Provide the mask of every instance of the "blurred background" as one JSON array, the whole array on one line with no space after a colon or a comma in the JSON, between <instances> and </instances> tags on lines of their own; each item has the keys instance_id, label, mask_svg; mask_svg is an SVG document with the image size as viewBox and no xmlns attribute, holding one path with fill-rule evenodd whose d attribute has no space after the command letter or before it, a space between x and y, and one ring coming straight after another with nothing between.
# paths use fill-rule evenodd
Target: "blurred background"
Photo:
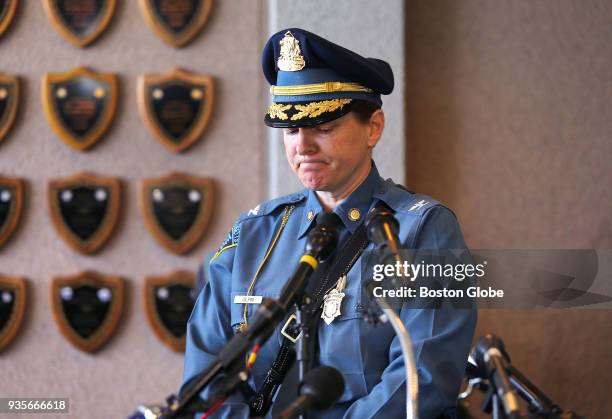
<instances>
[{"instance_id":1,"label":"blurred background","mask_svg":"<svg viewBox=\"0 0 612 419\"><path fill-rule=\"evenodd\" d=\"M382 175L442 201L456 212L470 248L554 249L559 248L612 249L612 4L604 0L496 0L415 0L259 1L219 0L214 3L205 27L193 41L181 49L165 44L146 24L137 1L119 1L108 30L90 46L82 50L69 44L51 25L40 1L20 1L12 25L0 38L0 73L19 75L23 94L17 120L0 147L0 175L25 178L27 186L23 216L15 234L0 250L0 275L26 277L29 282L29 299L24 323L14 341L0 353L0 397L70 397L70 414L56 417L125 417L140 403L158 403L179 388L183 357L160 343L146 321L141 290L144 278L180 269L196 271L205 254L218 249L237 215L265 200L299 188L284 158L279 132L265 127L262 120L268 101L267 84L260 71L260 51L267 37L281 28L299 26L363 54L387 60L395 70L396 90L383 101L388 126L374 156ZM515 365L560 405L594 418L609 417L612 405L609 395L612 384L612 311L575 308L571 310L481 310L476 336L489 331L502 337ZM73 151L56 136L45 119L41 102L41 78L45 72L65 72L79 65L119 76L119 109L107 135L89 152ZM174 154L155 141L138 112L136 82L139 75L163 73L175 66L214 77L216 94L212 118L202 139L183 154ZM86 170L123 179L124 192L119 224L109 242L94 257L77 254L62 241L50 222L46 194L48 181ZM52 319L49 290L53 276L74 274L87 268L124 277L129 287L120 325L111 340L95 355L78 351L62 337ZM212 218L203 240L188 255L178 256L165 251L148 233L137 205L141 179L163 176L174 170L212 178L216 184Z\"/></svg>"}]
</instances>

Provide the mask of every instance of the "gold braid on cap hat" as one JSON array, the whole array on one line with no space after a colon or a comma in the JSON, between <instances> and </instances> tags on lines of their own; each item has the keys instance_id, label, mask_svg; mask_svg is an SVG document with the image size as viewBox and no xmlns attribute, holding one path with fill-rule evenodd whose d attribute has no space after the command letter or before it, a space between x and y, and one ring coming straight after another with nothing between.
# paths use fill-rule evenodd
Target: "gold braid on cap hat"
<instances>
[{"instance_id":1,"label":"gold braid on cap hat","mask_svg":"<svg viewBox=\"0 0 612 419\"><path fill-rule=\"evenodd\" d=\"M298 112L289 118L293 121L299 120L306 117L316 117L327 112L332 112L341 109L352 101L352 99L333 99L317 102L313 102L306 104L298 104L294 105L288 104L284 105L273 102L268 109L268 115L272 118L276 118L282 120L287 120L289 117L286 112L292 108L295 108Z\"/></svg>"}]
</instances>

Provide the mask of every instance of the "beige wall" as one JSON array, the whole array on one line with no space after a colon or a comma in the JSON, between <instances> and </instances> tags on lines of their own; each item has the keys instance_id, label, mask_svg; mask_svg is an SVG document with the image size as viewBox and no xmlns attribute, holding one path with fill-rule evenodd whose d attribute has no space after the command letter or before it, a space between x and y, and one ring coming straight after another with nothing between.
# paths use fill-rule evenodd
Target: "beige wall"
<instances>
[{"instance_id":1,"label":"beige wall","mask_svg":"<svg viewBox=\"0 0 612 419\"><path fill-rule=\"evenodd\" d=\"M145 320L140 284L145 276L182 268L195 270L204 253L216 249L237 215L263 199L266 191L263 129L259 57L264 31L262 2L227 0L216 1L206 28L193 44L179 51L168 46L155 36L145 24L135 0L118 1L118 10L108 31L90 48L79 50L66 43L49 24L40 0L23 0L11 30L0 39L0 72L20 74L25 88L24 100L16 127L0 147L0 174L27 178L29 184L24 218L15 236L0 252L0 272L6 275L23 275L29 278L32 295L25 324L15 342L0 354L0 396L54 396L71 397L71 418L123 418L141 402L160 402L171 392L177 390L182 370L182 357L159 344ZM63 72L77 65L87 65L99 71L116 72L120 78L120 108L109 135L89 153L79 153L67 148L52 132L43 115L40 97L40 77L47 71ZM140 118L136 103L136 81L139 74L164 72L174 65L214 76L216 80L217 100L210 125L202 141L182 156L167 151L151 137ZM86 268L124 275L131 284L127 306L119 329L108 345L95 355L82 354L61 337L52 319L48 299L48 286L53 275L74 273ZM125 186L124 209L119 227L106 247L95 257L77 255L62 242L51 225L47 214L46 185L49 179L69 175L84 169L122 177ZM217 193L213 221L202 244L186 257L172 256L154 242L143 225L137 205L139 179L162 175L172 169L215 178Z\"/></svg>"},{"instance_id":2,"label":"beige wall","mask_svg":"<svg viewBox=\"0 0 612 419\"><path fill-rule=\"evenodd\" d=\"M0 72L21 74L26 89L17 127L0 146L0 174L25 177L29 183L25 217L13 240L0 251L0 273L29 277L32 295L25 325L13 345L0 354L0 395L71 397L72 417L123 417L139 402L159 402L179 384L183 358L159 345L145 321L140 293L143 276L180 268L195 269L204 253L215 249L238 213L288 185L269 177L270 148L261 119L267 97L259 67L259 51L269 30L302 21L285 6L270 2L216 0L207 29L192 45L179 51L165 45L145 26L135 0L121 2L108 32L86 51L72 48L51 27L38 0L22 2L12 30L0 39ZM391 2L396 14L370 6L365 14L351 14L348 1L325 10L319 4L312 13L299 9L309 28L333 35L336 25L361 30L360 37L338 39L368 53L382 21L387 39L401 35L405 24L406 45L391 38L391 61L405 54L405 66L406 118L396 115L397 136L406 130L406 177L408 186L446 201L457 212L470 245L475 248L611 247L611 127L607 117L611 94L609 80L612 8L606 1L413 1ZM603 417L611 406L607 393L612 384L610 312L481 312L479 331L491 330L503 336L516 364L558 402L592 417ZM109 135L90 154L73 152L54 136L43 117L39 96L40 78L45 71L65 71L79 64L120 74L122 106ZM173 65L216 76L218 96L212 122L204 139L185 155L171 155L149 136L136 110L135 82L138 74L163 72ZM86 268L125 275L131 284L130 301L117 334L104 349L94 356L80 353L63 340L50 317L47 288L53 275L73 273ZM126 189L122 222L108 245L95 257L78 256L61 242L49 222L45 200L46 181L85 169L124 178ZM171 256L154 243L143 226L137 206L138 179L161 175L174 169L216 178L218 194L213 223L201 245L186 257ZM383 174L393 174L402 158L384 151L378 162ZM404 146L386 135L385 140L401 151ZM330 23L330 29L322 28L318 16ZM270 14L269 7L279 7L278 14ZM405 8L405 22L396 15Z\"/></svg>"},{"instance_id":3,"label":"beige wall","mask_svg":"<svg viewBox=\"0 0 612 419\"><path fill-rule=\"evenodd\" d=\"M409 1L406 5L406 78L407 184L414 189L437 197L455 209L471 248L612 248L612 120L609 115L612 102L612 25L612 4L605 1L476 1ZM515 365L565 408L574 408L588 417L607 418L612 410L612 357L608 354L612 344L612 311L579 310L567 311L507 311L481 311L477 334L492 331L504 338Z\"/></svg>"}]
</instances>

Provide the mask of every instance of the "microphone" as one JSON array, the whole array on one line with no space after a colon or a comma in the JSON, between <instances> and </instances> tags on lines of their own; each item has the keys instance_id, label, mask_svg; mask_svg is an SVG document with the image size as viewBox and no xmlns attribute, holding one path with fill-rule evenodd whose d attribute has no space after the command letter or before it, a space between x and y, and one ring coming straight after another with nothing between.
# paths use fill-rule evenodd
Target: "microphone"
<instances>
[{"instance_id":1,"label":"microphone","mask_svg":"<svg viewBox=\"0 0 612 419\"><path fill-rule=\"evenodd\" d=\"M337 369L327 366L320 366L309 371L305 376L299 388L299 392L300 396L277 417L274 419L286 419L293 418L303 413L309 409L315 409L322 410L330 408L340 397L344 391L345 383L342 375Z\"/></svg>"},{"instance_id":2,"label":"microphone","mask_svg":"<svg viewBox=\"0 0 612 419\"><path fill-rule=\"evenodd\" d=\"M402 261L399 255L399 239L398 235L399 229L399 224L390 208L383 204L379 204L370 210L366 218L365 224L367 229L368 239L377 245L379 249L386 253L384 259L390 257L401 264Z\"/></svg>"},{"instance_id":3,"label":"microphone","mask_svg":"<svg viewBox=\"0 0 612 419\"><path fill-rule=\"evenodd\" d=\"M305 252L303 256L301 257L297 268L292 276L283 287L278 301L286 312L303 292L307 284L307 281L317 267L318 263L327 259L335 249L338 243L337 216L332 213L325 213L317 217L317 221L316 225L308 235Z\"/></svg>"},{"instance_id":4,"label":"microphone","mask_svg":"<svg viewBox=\"0 0 612 419\"><path fill-rule=\"evenodd\" d=\"M279 300L264 300L252 319L250 324L245 333L250 338L260 334L260 330L272 321L278 323L290 308L302 294L310 277L320 262L326 259L336 248L338 240L338 232L334 222L335 216L331 214L325 214L318 218L316 225L308 235L304 253L300 259L298 265L293 274L281 289ZM271 333L276 324L270 329Z\"/></svg>"},{"instance_id":5,"label":"microphone","mask_svg":"<svg viewBox=\"0 0 612 419\"><path fill-rule=\"evenodd\" d=\"M503 342L500 338L492 334L487 334L481 337L473 349L470 355L475 361L481 375L491 380L504 409L506 416L512 419L518 419L520 415L518 404L518 399L515 390L511 387L509 378L506 369L509 362L509 357L505 350Z\"/></svg>"},{"instance_id":6,"label":"microphone","mask_svg":"<svg viewBox=\"0 0 612 419\"><path fill-rule=\"evenodd\" d=\"M277 300L265 298L257 309L244 333L235 334L220 352L214 362L204 371L196 377L190 385L186 387L181 396L180 400L167 407L161 418L172 418L191 400L216 376L224 370L226 371L238 361L242 359L255 342L262 343L266 341L285 315L287 311L302 293L309 278L317 267L319 262L328 257L335 248L338 240L338 232L330 218L334 216L330 214L330 217L323 216L307 237L305 253L300 259L298 266L281 291L281 297Z\"/></svg>"}]
</instances>

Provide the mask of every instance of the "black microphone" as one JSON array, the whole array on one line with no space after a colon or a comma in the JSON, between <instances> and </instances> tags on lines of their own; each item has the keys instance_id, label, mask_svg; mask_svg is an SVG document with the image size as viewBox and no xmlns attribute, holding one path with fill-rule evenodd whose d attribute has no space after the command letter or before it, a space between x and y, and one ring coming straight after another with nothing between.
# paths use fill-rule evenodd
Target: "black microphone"
<instances>
[{"instance_id":1,"label":"black microphone","mask_svg":"<svg viewBox=\"0 0 612 419\"><path fill-rule=\"evenodd\" d=\"M319 263L329 257L336 247L338 242L337 216L332 213L323 213L317 217L316 225L307 236L307 241L304 255L301 257L297 268L292 276L283 287L278 301L283 307L286 310L294 304L296 300L303 292L307 284L307 280L317 267Z\"/></svg>"},{"instance_id":2,"label":"black microphone","mask_svg":"<svg viewBox=\"0 0 612 419\"><path fill-rule=\"evenodd\" d=\"M245 332L234 335L220 352L214 362L185 388L179 401L172 406L168 406L162 417L167 418L172 418L191 400L217 375L224 370L228 370L237 361L242 359L255 342L262 344L266 341L283 318L291 306L302 293L309 278L317 267L318 263L328 257L336 247L338 239L338 231L329 218L323 216L307 237L307 241L304 255L300 259L298 266L281 291L281 297L277 300L265 298L254 314Z\"/></svg>"},{"instance_id":3,"label":"black microphone","mask_svg":"<svg viewBox=\"0 0 612 419\"><path fill-rule=\"evenodd\" d=\"M368 239L377 245L379 249L385 252L384 259L391 258L401 264L402 261L399 255L399 239L398 235L399 229L399 223L393 214L392 210L383 204L379 204L370 210L366 218L365 223L368 235Z\"/></svg>"},{"instance_id":4,"label":"black microphone","mask_svg":"<svg viewBox=\"0 0 612 419\"><path fill-rule=\"evenodd\" d=\"M340 397L344 391L345 383L342 375L337 369L327 366L320 366L309 371L305 376L299 388L299 392L300 396L277 417L274 419L286 419L293 418L303 413L308 409L315 409L322 410L330 408Z\"/></svg>"},{"instance_id":5,"label":"black microphone","mask_svg":"<svg viewBox=\"0 0 612 419\"><path fill-rule=\"evenodd\" d=\"M502 340L498 337L492 334L487 334L481 337L473 349L470 355L475 361L482 377L490 379L494 386L498 396L502 403L506 416L512 419L518 419L520 415L517 395L514 389L511 387L510 382L506 369L510 361Z\"/></svg>"}]
</instances>

